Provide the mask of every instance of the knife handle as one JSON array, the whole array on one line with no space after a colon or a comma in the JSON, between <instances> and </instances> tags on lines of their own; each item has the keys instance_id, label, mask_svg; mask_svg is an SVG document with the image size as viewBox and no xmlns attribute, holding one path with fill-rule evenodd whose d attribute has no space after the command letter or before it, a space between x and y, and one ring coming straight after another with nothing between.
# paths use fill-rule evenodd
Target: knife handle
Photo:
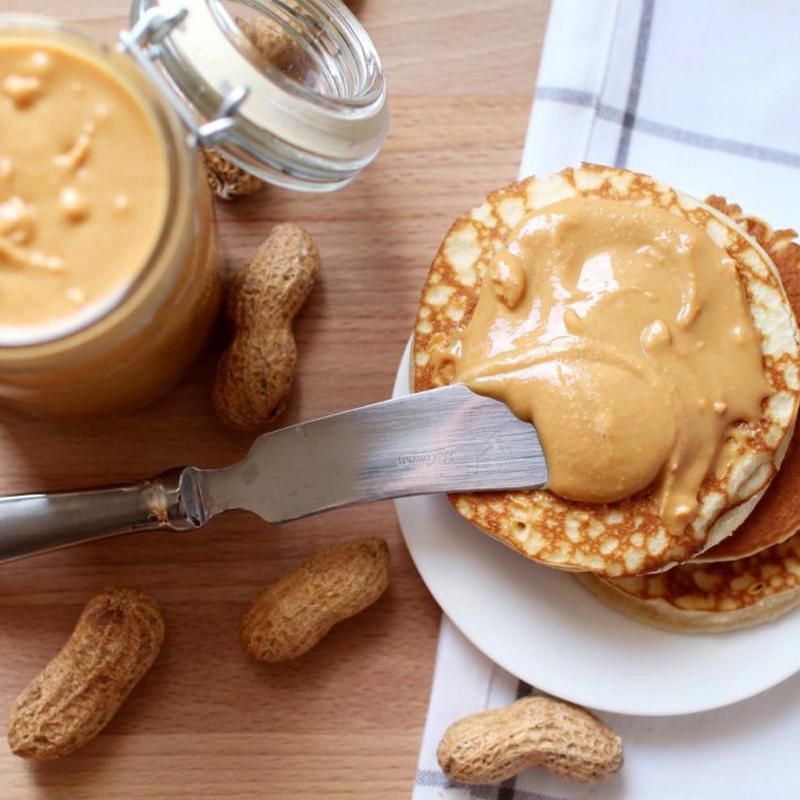
<instances>
[{"instance_id":1,"label":"knife handle","mask_svg":"<svg viewBox=\"0 0 800 800\"><path fill-rule=\"evenodd\" d=\"M171 470L155 478L133 484L88 490L5 496L0 499L0 563L93 540L147 529L164 528L180 530L198 527L201 522L191 518L182 499L181 470Z\"/></svg>"}]
</instances>

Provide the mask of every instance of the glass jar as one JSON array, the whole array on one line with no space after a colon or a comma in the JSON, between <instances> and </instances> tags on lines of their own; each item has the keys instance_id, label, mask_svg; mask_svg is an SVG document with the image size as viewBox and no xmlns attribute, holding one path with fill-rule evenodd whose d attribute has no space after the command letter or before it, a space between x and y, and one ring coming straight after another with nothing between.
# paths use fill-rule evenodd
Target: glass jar
<instances>
[{"instance_id":1,"label":"glass jar","mask_svg":"<svg viewBox=\"0 0 800 800\"><path fill-rule=\"evenodd\" d=\"M33 329L26 338L0 336L0 399L22 409L62 415L78 415L124 411L146 405L173 386L200 352L216 317L221 292L212 203L197 155L198 146L213 147L219 154L267 182L302 191L328 191L347 184L375 157L388 129L388 111L380 63L365 32L349 11L335 0L275 0L271 2L211 0L180 3L163 0L133 0L130 31L122 32L117 49L103 47L60 22L38 17L0 15L0 40L16 36L49 38L66 45L103 67L136 94L152 117L167 159L167 208L156 243L125 290L91 316L53 335L51 328ZM263 42L282 42L284 50L271 57ZM0 286L4 265L0 252Z\"/></svg>"}]
</instances>

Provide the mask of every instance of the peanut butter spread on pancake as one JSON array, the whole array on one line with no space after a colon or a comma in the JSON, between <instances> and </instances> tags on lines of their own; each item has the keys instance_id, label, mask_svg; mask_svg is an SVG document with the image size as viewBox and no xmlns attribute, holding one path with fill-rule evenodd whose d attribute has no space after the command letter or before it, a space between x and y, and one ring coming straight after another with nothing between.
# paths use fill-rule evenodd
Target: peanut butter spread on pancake
<instances>
[{"instance_id":1,"label":"peanut butter spread on pancake","mask_svg":"<svg viewBox=\"0 0 800 800\"><path fill-rule=\"evenodd\" d=\"M454 379L507 404L519 417L535 423L547 457L550 491L566 499L595 503L620 501L654 484L663 523L670 532L681 532L698 512L697 490L713 465L731 422L759 420L762 401L773 392L763 373L761 349L733 261L700 227L656 206L634 206L597 198L570 198L525 215L490 264L471 320L459 340Z\"/></svg>"},{"instance_id":2,"label":"peanut butter spread on pancake","mask_svg":"<svg viewBox=\"0 0 800 800\"><path fill-rule=\"evenodd\" d=\"M780 469L765 494L746 521L734 534L696 558L698 562L711 562L744 558L787 539L800 530L800 443L796 429ZM766 251L777 267L789 301L796 317L800 316L800 245L795 240L798 234L793 230L774 230L762 220L744 214L738 205L729 204L721 197L713 197L708 200L710 205L727 214L746 230Z\"/></svg>"},{"instance_id":3,"label":"peanut butter spread on pancake","mask_svg":"<svg viewBox=\"0 0 800 800\"><path fill-rule=\"evenodd\" d=\"M746 407L739 422L728 421L719 451L695 494L696 510L687 525L672 527L662 519L662 495L658 477L642 490L612 502L588 502L566 498L547 490L461 494L450 497L455 507L469 521L527 557L562 568L615 576L655 571L687 559L729 536L751 511L780 464L794 426L798 396L798 330L773 263L760 246L725 215L649 177L619 169L586 165L550 176L528 179L490 194L483 205L454 222L432 264L422 295L415 331L414 354L414 389L422 390L453 382L466 331L477 307L488 272L524 220L568 199L615 203L632 209L645 208L676 216L676 228L689 223L697 241L707 236L734 264L761 356L763 383L753 394L764 392L757 418L748 417ZM526 301L519 272L506 276L499 265L491 273L500 284L499 304L518 293L521 309ZM655 412L645 408L629 421L634 436L638 418ZM674 316L669 324L671 338L680 333ZM650 421L641 426L649 436L658 435ZM741 397L721 401L739 403Z\"/></svg>"}]
</instances>

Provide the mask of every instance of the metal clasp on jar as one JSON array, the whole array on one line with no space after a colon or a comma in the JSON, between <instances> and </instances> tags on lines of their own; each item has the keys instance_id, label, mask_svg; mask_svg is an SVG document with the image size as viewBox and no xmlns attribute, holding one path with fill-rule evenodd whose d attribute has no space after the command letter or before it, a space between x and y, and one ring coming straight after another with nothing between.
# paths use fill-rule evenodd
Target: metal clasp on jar
<instances>
[{"instance_id":1,"label":"metal clasp on jar","mask_svg":"<svg viewBox=\"0 0 800 800\"><path fill-rule=\"evenodd\" d=\"M153 7L143 14L130 31L120 31L117 51L126 53L132 57L149 80L159 91L178 115L188 130L188 143L193 147L199 146L210 147L223 138L237 123L239 109L251 90L245 85L224 88L225 93L213 116L199 125L180 96L156 69L153 62L161 58L163 51L162 42L186 17L189 12L186 7L179 5L168 11Z\"/></svg>"}]
</instances>

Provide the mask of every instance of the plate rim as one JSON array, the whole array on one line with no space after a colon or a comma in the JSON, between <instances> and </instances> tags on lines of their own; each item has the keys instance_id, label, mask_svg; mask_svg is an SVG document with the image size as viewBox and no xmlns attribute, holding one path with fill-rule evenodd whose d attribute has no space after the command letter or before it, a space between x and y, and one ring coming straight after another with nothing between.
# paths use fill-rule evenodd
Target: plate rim
<instances>
[{"instance_id":1,"label":"plate rim","mask_svg":"<svg viewBox=\"0 0 800 800\"><path fill-rule=\"evenodd\" d=\"M785 670L767 674L763 680L752 682L726 696L720 695L706 703L690 701L683 704L674 702L674 693L668 693L671 702L647 707L600 702L583 692L580 686L565 692L564 687L554 685L546 676L520 675L502 651L486 645L485 637L471 628L469 620L451 612L452 605L439 584L419 557L419 553L409 541L411 537L405 529L410 525L407 515L416 503L429 501L429 497L408 497L395 500L394 505L401 533L416 570L442 612L476 649L511 675L532 685L536 689L574 703L609 713L648 717L665 717L694 714L721 708L741 702L762 693L787 680L800 670L800 647L796 664L789 664ZM392 393L392 398L410 393L410 356L413 339L413 334L406 344L396 372ZM708 635L710 636L746 635L750 628ZM645 625L603 604L605 608L629 622L638 625ZM663 631L665 635L686 637L690 639L699 634L683 634L679 632ZM648 626L651 631L658 628Z\"/></svg>"}]
</instances>

